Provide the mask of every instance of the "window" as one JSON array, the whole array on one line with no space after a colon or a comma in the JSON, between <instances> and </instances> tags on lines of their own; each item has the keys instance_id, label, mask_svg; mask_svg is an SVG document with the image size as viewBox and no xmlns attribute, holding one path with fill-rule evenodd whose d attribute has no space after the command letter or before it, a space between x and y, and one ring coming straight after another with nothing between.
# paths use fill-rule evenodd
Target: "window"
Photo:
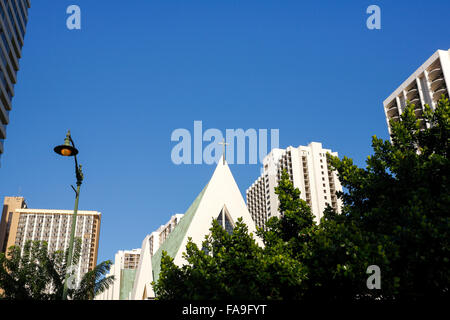
<instances>
[{"instance_id":1,"label":"window","mask_svg":"<svg viewBox=\"0 0 450 320\"><path fill-rule=\"evenodd\" d=\"M218 222L230 235L233 231L234 225L226 207L227 206L224 206L219 215L217 219Z\"/></svg>"}]
</instances>

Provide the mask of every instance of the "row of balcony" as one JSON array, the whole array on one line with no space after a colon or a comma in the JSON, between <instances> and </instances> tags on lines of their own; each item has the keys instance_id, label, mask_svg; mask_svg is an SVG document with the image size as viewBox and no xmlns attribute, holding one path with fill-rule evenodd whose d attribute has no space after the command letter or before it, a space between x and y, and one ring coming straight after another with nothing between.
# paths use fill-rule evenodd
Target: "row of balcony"
<instances>
[{"instance_id":1,"label":"row of balcony","mask_svg":"<svg viewBox=\"0 0 450 320\"><path fill-rule=\"evenodd\" d=\"M445 77L444 79L443 71L441 66L440 61L437 61L431 65L428 69L428 78L432 92L433 101L435 102L439 100L442 94L443 94L448 97L448 88L446 88Z\"/></svg>"}]
</instances>

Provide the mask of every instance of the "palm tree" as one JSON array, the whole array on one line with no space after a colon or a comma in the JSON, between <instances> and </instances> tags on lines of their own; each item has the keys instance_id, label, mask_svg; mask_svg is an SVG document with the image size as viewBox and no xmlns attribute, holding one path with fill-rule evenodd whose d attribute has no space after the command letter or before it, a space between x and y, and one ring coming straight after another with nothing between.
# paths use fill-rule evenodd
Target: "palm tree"
<instances>
[{"instance_id":1,"label":"palm tree","mask_svg":"<svg viewBox=\"0 0 450 320\"><path fill-rule=\"evenodd\" d=\"M9 249L8 255L0 254L0 287L3 291L0 295L5 299L36 300L61 300L62 296L66 274L69 273L69 280L75 279L73 267L68 269L68 265L73 266L78 265L81 255L81 239L77 238L75 244L73 258L70 264L68 264L68 250L64 251L56 251L52 253L48 253L48 246L46 242L35 241L26 243L22 253L20 247L14 246ZM106 276L112 264L110 260L102 262L93 269L84 274L81 279L78 286L70 286L68 292L68 299L77 300L92 300L97 295L105 291L114 281L114 276Z\"/></svg>"}]
</instances>

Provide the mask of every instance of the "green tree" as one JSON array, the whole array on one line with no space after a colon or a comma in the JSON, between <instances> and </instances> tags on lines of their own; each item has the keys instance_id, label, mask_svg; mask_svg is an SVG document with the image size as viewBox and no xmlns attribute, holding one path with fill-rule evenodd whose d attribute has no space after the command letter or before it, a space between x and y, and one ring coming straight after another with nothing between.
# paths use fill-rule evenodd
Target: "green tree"
<instances>
[{"instance_id":1,"label":"green tree","mask_svg":"<svg viewBox=\"0 0 450 320\"><path fill-rule=\"evenodd\" d=\"M392 143L373 136L372 145L375 153L368 158L366 168L359 168L348 158L329 157L332 167L337 170L341 183L347 192L340 194L343 204L342 215L328 210L315 236L309 244L309 252L303 262L308 266L310 290L311 298L319 295L334 299L355 299L372 298L413 300L420 298L442 297L447 294L450 280L449 263L450 192L449 187L449 123L450 109L448 100L443 96L434 112L425 105L424 120L418 120L414 111L415 106L407 104L399 122L391 121ZM378 265L381 269L382 290L368 290L365 282L368 276L365 272L368 265Z\"/></svg>"},{"instance_id":2,"label":"green tree","mask_svg":"<svg viewBox=\"0 0 450 320\"><path fill-rule=\"evenodd\" d=\"M160 278L155 285L155 292L159 299L283 299L362 300L366 299L405 300L448 297L450 278L449 264L450 250L450 215L449 156L450 108L448 98L442 97L434 111L426 104L422 120L417 119L414 105L407 104L399 122L391 121L392 142L373 137L372 142L374 154L368 157L365 168L359 168L347 156L342 159L328 155L329 168L335 170L345 191L337 193L344 206L339 213L328 205L319 224L315 224L309 207L300 197L300 192L294 188L287 173L283 173L276 191L280 202L280 218L270 218L263 230L257 230L266 247L259 248L240 221L232 235L228 235L216 222L203 245L209 255L190 241L185 256L188 264L179 268L168 255L163 255ZM366 281L370 275L366 273L369 265L377 265L381 271L381 289L368 289Z\"/></svg>"},{"instance_id":3,"label":"green tree","mask_svg":"<svg viewBox=\"0 0 450 320\"><path fill-rule=\"evenodd\" d=\"M311 210L306 201L301 199L299 189L295 188L286 170L283 170L278 186L275 188L275 192L278 196L279 202L279 211L281 218L275 217L270 218L266 224L264 230L259 230L258 234L263 240L268 250L277 249L273 251L280 251L280 242L290 252L295 255L302 254L304 246L311 238L314 231L317 227L314 221L314 217Z\"/></svg>"},{"instance_id":4,"label":"green tree","mask_svg":"<svg viewBox=\"0 0 450 320\"><path fill-rule=\"evenodd\" d=\"M27 241L24 246L23 250L17 246L13 246L8 250L8 254L0 253L0 287L3 291L1 299L24 300L61 300L66 273L70 272L69 276L74 276L74 272L69 270L67 261L68 255L68 250L49 253L47 243L38 241ZM92 270L84 274L79 285L74 288L68 290L68 298L75 300L91 300L98 294L104 291L111 285L114 280L114 276L105 276L109 270L111 265L111 261L103 261ZM75 244L73 257L71 265L76 265L80 262L81 246L81 239L77 238Z\"/></svg>"},{"instance_id":5,"label":"green tree","mask_svg":"<svg viewBox=\"0 0 450 320\"><path fill-rule=\"evenodd\" d=\"M290 256L280 252L276 254L268 254L258 245L245 224L239 219L231 234L227 233L214 219L210 235L206 236L201 250L190 239L183 256L188 263L180 267L175 265L172 258L164 252L161 262L161 270L158 281L153 284L157 298L163 300L212 300L229 299L244 300L267 299L298 299L301 292L299 289L304 277L304 272L299 262Z\"/></svg>"},{"instance_id":6,"label":"green tree","mask_svg":"<svg viewBox=\"0 0 450 320\"><path fill-rule=\"evenodd\" d=\"M41 262L46 260L47 252L47 248L43 246L37 241L33 242L29 241L25 244L22 253L20 247L14 246L9 249L8 255L0 252L0 289L2 289L1 298L6 299L29 300L49 300L52 296L46 292L49 283L49 279L46 272L46 266Z\"/></svg>"}]
</instances>

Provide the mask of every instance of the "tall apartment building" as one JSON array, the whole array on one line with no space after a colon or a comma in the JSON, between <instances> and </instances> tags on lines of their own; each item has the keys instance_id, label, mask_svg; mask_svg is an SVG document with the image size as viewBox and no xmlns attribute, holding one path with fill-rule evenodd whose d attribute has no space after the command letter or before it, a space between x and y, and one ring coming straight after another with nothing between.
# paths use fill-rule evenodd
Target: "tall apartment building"
<instances>
[{"instance_id":1,"label":"tall apartment building","mask_svg":"<svg viewBox=\"0 0 450 320\"><path fill-rule=\"evenodd\" d=\"M157 230L151 233L146 236L143 242L148 242L149 249L151 256L158 250L160 246L166 239L171 232L172 232L183 216L183 214L174 214L170 219L165 225L161 225Z\"/></svg>"},{"instance_id":2,"label":"tall apartment building","mask_svg":"<svg viewBox=\"0 0 450 320\"><path fill-rule=\"evenodd\" d=\"M111 267L108 276L114 275L115 279L113 284L105 291L95 298L97 300L129 300L132 291L136 273L136 270L139 264L141 249L125 250L121 250L116 253L114 263Z\"/></svg>"},{"instance_id":3,"label":"tall apartment building","mask_svg":"<svg viewBox=\"0 0 450 320\"><path fill-rule=\"evenodd\" d=\"M383 102L384 109L388 126L389 134L391 134L391 129L389 123L391 119L398 121L408 101L415 105L415 113L418 118L422 118L423 111L423 107L426 103L433 109L435 109L438 101L443 93L447 98L449 97L450 77L450 49L448 50L438 50L428 59ZM422 126L426 125L423 121Z\"/></svg>"},{"instance_id":4,"label":"tall apartment building","mask_svg":"<svg viewBox=\"0 0 450 320\"><path fill-rule=\"evenodd\" d=\"M151 234L152 235L149 239L150 244L151 252L156 252L159 248L159 247L167 238L169 234L173 231L175 227L183 216L183 214L174 214L166 224L159 227L156 231Z\"/></svg>"},{"instance_id":5,"label":"tall apartment building","mask_svg":"<svg viewBox=\"0 0 450 320\"><path fill-rule=\"evenodd\" d=\"M144 258L142 254L144 252L148 253L147 259L150 259L164 242L183 216L183 214L174 214L165 225L161 225L158 229L145 237L142 244L142 248L125 251L119 251L115 256L115 262L108 275L115 275L115 283L104 292L95 298L97 300L129 300L131 297L133 287L140 260Z\"/></svg>"},{"instance_id":6,"label":"tall apartment building","mask_svg":"<svg viewBox=\"0 0 450 320\"><path fill-rule=\"evenodd\" d=\"M25 201L23 197L5 197L0 225L0 249L6 253L8 248L14 245L23 247L28 240L35 241L47 241L49 253L59 250L64 250L68 249L71 230L73 210L61 210L31 209L27 208ZM79 281L83 274L92 269L96 266L98 249L100 227L101 217L101 213L96 211L78 211L75 237L82 239L82 246L80 262L77 267L76 277Z\"/></svg>"},{"instance_id":7,"label":"tall apartment building","mask_svg":"<svg viewBox=\"0 0 450 320\"><path fill-rule=\"evenodd\" d=\"M18 209L26 209L27 205L23 197L5 197L4 202L0 224L0 252L6 252L9 247L15 244L15 240L16 236L17 228L11 228L12 225L17 226L18 222L18 215L14 213ZM10 238L11 231L13 233ZM8 240L11 238L10 242Z\"/></svg>"},{"instance_id":8,"label":"tall apartment building","mask_svg":"<svg viewBox=\"0 0 450 320\"><path fill-rule=\"evenodd\" d=\"M337 176L336 172L330 170L326 155L328 153L337 157L337 152L322 148L322 144L317 142L312 142L307 146L300 146L296 148L291 146L285 149L274 149L263 159L263 167L261 176L246 190L247 206L250 213L257 226L263 227L268 219L274 216L279 216L278 208L279 204L278 197L275 193L275 188L281 178L281 174L284 169L288 172L289 176L295 187L301 191L300 197L308 203L311 208L317 222L322 218L324 209L329 205L339 212L341 206L341 202L336 195L336 191L343 191Z\"/></svg>"},{"instance_id":9,"label":"tall apartment building","mask_svg":"<svg viewBox=\"0 0 450 320\"><path fill-rule=\"evenodd\" d=\"M24 39L28 17L28 10L30 7L30 0L0 0L0 160L4 150L3 143L6 138L6 127L9 122L9 113L12 108L12 99L14 95L14 86L17 81L17 73L19 69L19 60L21 57L21 51L24 43Z\"/></svg>"}]
</instances>

